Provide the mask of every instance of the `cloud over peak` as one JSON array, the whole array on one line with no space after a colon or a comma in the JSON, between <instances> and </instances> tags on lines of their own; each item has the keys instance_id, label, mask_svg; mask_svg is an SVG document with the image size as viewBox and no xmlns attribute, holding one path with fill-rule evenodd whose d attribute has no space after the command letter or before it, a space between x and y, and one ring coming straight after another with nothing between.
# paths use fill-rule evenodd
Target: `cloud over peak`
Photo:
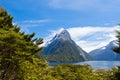
<instances>
[{"instance_id":1,"label":"cloud over peak","mask_svg":"<svg viewBox=\"0 0 120 80\"><path fill-rule=\"evenodd\" d=\"M115 30L117 27L118 26L110 27L105 27L97 26L99 27L91 26L87 26L85 27L75 27L69 28L67 29L70 34L72 39L81 47L86 51L89 52L92 50L94 50L94 49L102 47L106 45L111 41L116 39L115 36ZM52 30L51 35L48 35L50 36L45 39L50 40L57 32L61 30L61 29L57 30Z\"/></svg>"}]
</instances>

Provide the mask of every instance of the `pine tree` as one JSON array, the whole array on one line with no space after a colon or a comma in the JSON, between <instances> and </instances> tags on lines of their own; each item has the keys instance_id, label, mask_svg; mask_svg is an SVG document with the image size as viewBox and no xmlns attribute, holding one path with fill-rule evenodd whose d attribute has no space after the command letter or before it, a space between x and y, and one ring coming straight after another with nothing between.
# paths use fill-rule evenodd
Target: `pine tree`
<instances>
[{"instance_id":1,"label":"pine tree","mask_svg":"<svg viewBox=\"0 0 120 80\"><path fill-rule=\"evenodd\" d=\"M43 48L38 48L38 45L42 43L43 41L44 40L40 38L38 39L33 39L35 33L29 34L25 34L24 32L20 32L20 28L18 26L14 25L13 25L12 21L13 17L10 16L4 9L0 8L0 79L3 80L9 80L18 79L22 80L27 79L37 79L39 76L39 80L41 75L42 77L42 72L44 68L48 65L42 63L40 60L34 57L34 54L42 49ZM37 42L35 45L34 42ZM39 75L38 73L39 71ZM35 75L36 74L38 75Z\"/></svg>"},{"instance_id":2,"label":"pine tree","mask_svg":"<svg viewBox=\"0 0 120 80\"><path fill-rule=\"evenodd\" d=\"M116 43L118 46L113 48L113 51L120 54L120 30L116 30L116 38L118 39Z\"/></svg>"}]
</instances>

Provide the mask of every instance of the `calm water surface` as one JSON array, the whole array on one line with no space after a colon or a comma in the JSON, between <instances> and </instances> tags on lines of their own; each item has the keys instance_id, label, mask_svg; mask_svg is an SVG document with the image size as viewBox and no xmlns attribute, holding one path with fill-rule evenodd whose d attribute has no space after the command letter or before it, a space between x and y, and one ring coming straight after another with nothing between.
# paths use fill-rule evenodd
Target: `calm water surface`
<instances>
[{"instance_id":1,"label":"calm water surface","mask_svg":"<svg viewBox=\"0 0 120 80\"><path fill-rule=\"evenodd\" d=\"M115 67L120 66L120 61L84 61L86 62L82 62L72 63L65 63L53 62L49 62L49 65L52 66L60 64L70 64L81 65L88 64L92 66L93 68L98 69L110 69Z\"/></svg>"}]
</instances>

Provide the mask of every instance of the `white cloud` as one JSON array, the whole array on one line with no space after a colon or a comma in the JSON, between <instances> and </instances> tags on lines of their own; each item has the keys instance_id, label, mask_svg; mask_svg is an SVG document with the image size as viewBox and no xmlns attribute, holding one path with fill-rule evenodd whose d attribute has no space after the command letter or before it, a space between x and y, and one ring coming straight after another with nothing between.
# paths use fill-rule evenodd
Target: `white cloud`
<instances>
[{"instance_id":1,"label":"white cloud","mask_svg":"<svg viewBox=\"0 0 120 80\"><path fill-rule=\"evenodd\" d=\"M85 27L75 27L69 28L67 29L70 34L72 39L82 48L86 51L89 52L92 50L94 50L94 49L102 47L106 45L111 41L116 39L115 36L115 30L117 27L118 26L110 27L100 27L102 26L98 27L89 26ZM51 35L50 36L46 38L46 40L50 40L55 34L61 30L60 28L59 30L55 30L51 31Z\"/></svg>"},{"instance_id":2,"label":"white cloud","mask_svg":"<svg viewBox=\"0 0 120 80\"><path fill-rule=\"evenodd\" d=\"M75 27L67 29L70 33L73 39L77 40L77 39L87 36L91 35L91 36L95 34L96 33L100 34L102 32L107 33L113 31L113 28L109 27L111 28L107 27L93 27L89 26L87 27ZM100 35L100 37L101 37L101 36Z\"/></svg>"},{"instance_id":3,"label":"white cloud","mask_svg":"<svg viewBox=\"0 0 120 80\"><path fill-rule=\"evenodd\" d=\"M51 21L50 19L45 19L41 20L29 20L19 21L15 22L15 24L20 26L21 27L21 31L28 33L30 32L29 28L32 27L41 27L43 24Z\"/></svg>"},{"instance_id":4,"label":"white cloud","mask_svg":"<svg viewBox=\"0 0 120 80\"><path fill-rule=\"evenodd\" d=\"M15 22L15 23L21 25L19 26L30 27L40 27L42 25L40 24L46 23L51 21L49 19L45 19L43 20L27 20Z\"/></svg>"},{"instance_id":5,"label":"white cloud","mask_svg":"<svg viewBox=\"0 0 120 80\"><path fill-rule=\"evenodd\" d=\"M76 43L81 47L88 52L94 49L102 47L108 44L110 41L115 40L115 30L117 26L113 27L93 27L87 26L89 27L76 27L67 29L69 32L73 40L75 40Z\"/></svg>"},{"instance_id":6,"label":"white cloud","mask_svg":"<svg viewBox=\"0 0 120 80\"><path fill-rule=\"evenodd\" d=\"M36 24L40 23L49 22L51 20L46 19L44 20L25 20L20 23L25 23L23 24L28 23Z\"/></svg>"}]
</instances>

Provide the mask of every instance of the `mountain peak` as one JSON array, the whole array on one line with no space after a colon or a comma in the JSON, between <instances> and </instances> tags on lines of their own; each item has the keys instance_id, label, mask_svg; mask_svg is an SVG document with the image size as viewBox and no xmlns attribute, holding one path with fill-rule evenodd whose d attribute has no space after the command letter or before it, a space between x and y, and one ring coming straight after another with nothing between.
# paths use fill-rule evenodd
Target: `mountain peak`
<instances>
[{"instance_id":1,"label":"mountain peak","mask_svg":"<svg viewBox=\"0 0 120 80\"><path fill-rule=\"evenodd\" d=\"M119 46L117 45L115 40L111 41L106 47L110 48L110 49L116 46Z\"/></svg>"},{"instance_id":2,"label":"mountain peak","mask_svg":"<svg viewBox=\"0 0 120 80\"><path fill-rule=\"evenodd\" d=\"M56 33L55 37L51 40L61 39L66 41L67 40L71 40L71 38L69 32L65 29L63 28L59 30L58 33Z\"/></svg>"},{"instance_id":3,"label":"mountain peak","mask_svg":"<svg viewBox=\"0 0 120 80\"><path fill-rule=\"evenodd\" d=\"M68 31L64 29L65 30L62 30L58 35L57 33L58 37L57 35L58 39L68 40L72 40L71 39L70 35Z\"/></svg>"},{"instance_id":4,"label":"mountain peak","mask_svg":"<svg viewBox=\"0 0 120 80\"><path fill-rule=\"evenodd\" d=\"M71 41L71 38L69 33L66 29L62 28L61 28L50 41L49 41L44 45L46 46L50 44L56 40L62 40L67 41Z\"/></svg>"}]
</instances>

